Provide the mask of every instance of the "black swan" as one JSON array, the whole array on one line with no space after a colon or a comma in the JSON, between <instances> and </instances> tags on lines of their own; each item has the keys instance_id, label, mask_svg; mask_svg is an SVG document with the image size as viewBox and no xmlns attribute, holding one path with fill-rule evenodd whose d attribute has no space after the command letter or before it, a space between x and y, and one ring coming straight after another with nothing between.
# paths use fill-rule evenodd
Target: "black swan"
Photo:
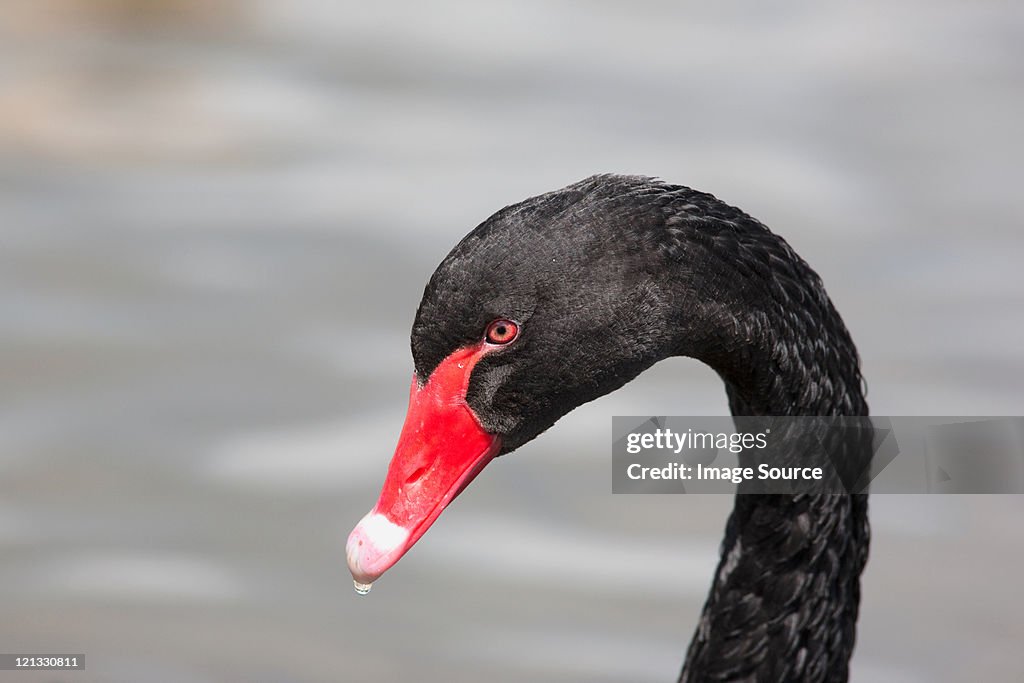
<instances>
[{"instance_id":1,"label":"black swan","mask_svg":"<svg viewBox=\"0 0 1024 683\"><path fill-rule=\"evenodd\" d=\"M402 556L489 461L529 442L574 408L621 387L659 360L680 355L702 360L722 376L733 415L867 416L857 350L816 273L784 241L755 219L707 194L645 177L599 175L500 210L466 236L441 263L427 285L412 328L411 344L415 367L407 416L377 504L350 534L346 551L349 568L361 593ZM855 639L860 575L866 563L869 538L866 495L807 494L799 495L737 495L709 595L679 681L845 681Z\"/></svg>"}]
</instances>

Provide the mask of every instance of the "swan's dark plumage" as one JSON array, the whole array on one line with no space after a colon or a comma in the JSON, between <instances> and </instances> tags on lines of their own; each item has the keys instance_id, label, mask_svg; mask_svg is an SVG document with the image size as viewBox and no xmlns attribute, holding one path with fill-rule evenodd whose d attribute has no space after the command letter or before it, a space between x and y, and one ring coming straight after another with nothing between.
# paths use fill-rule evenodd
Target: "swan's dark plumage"
<instances>
[{"instance_id":1,"label":"swan's dark plumage","mask_svg":"<svg viewBox=\"0 0 1024 683\"><path fill-rule=\"evenodd\" d=\"M417 375L422 382L454 350L476 341L489 320L508 317L522 324L516 344L482 359L471 375L467 401L485 429L501 436L504 454L531 440L576 406L618 388L662 358L679 355L696 357L714 368L725 381L731 408L735 415L867 415L856 348L816 273L780 238L755 219L705 193L637 176L600 175L502 209L466 236L442 262L428 284L413 327L412 346ZM739 495L727 527L720 561L680 681L845 681L855 637L860 574L865 564L869 539L866 495Z\"/></svg>"}]
</instances>

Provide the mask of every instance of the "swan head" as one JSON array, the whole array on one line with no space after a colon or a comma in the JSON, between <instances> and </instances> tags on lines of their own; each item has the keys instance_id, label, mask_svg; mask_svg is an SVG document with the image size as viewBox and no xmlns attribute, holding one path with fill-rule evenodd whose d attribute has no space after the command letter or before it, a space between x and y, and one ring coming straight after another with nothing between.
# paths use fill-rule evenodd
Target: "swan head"
<instances>
[{"instance_id":1,"label":"swan head","mask_svg":"<svg viewBox=\"0 0 1024 683\"><path fill-rule=\"evenodd\" d=\"M465 237L444 259L428 281L412 327L411 344L415 368L406 419L376 507L354 529L347 544L348 566L358 583L371 583L396 562L418 540L456 495L495 457L512 451L536 437L575 407L617 389L662 358L680 353L687 326L678 315L686 289L680 269L652 235L663 231L669 209L657 200L666 187L645 177L598 176L500 210Z\"/></svg>"}]
</instances>

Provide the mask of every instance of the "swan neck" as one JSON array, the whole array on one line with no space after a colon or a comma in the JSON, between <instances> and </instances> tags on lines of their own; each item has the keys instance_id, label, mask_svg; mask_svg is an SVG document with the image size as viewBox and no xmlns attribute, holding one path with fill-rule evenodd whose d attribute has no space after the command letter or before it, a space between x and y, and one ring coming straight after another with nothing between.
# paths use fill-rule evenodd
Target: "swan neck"
<instances>
[{"instance_id":1,"label":"swan neck","mask_svg":"<svg viewBox=\"0 0 1024 683\"><path fill-rule=\"evenodd\" d=\"M866 562L869 539L866 495L756 495L740 494L728 522L719 564L679 681L846 681L855 638L859 599L859 578ZM732 251L765 267L729 261L727 268L743 270L743 277L697 278L715 284L696 293L706 303L684 328L683 353L707 362L724 379L733 415L868 415L857 351L844 324L815 273L780 239L766 231L751 231L752 247ZM723 268L721 259L707 258L712 268ZM783 254L780 258L760 258L765 253Z\"/></svg>"}]
</instances>

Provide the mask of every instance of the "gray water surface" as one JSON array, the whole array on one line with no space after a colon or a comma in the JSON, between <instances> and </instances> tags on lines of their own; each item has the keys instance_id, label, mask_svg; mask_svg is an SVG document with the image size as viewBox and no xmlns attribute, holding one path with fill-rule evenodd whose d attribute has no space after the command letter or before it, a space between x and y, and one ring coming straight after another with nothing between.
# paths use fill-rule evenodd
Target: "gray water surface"
<instances>
[{"instance_id":1,"label":"gray water surface","mask_svg":"<svg viewBox=\"0 0 1024 683\"><path fill-rule=\"evenodd\" d=\"M610 495L610 416L617 414L722 414L728 409L718 377L695 361L668 360L624 389L573 412L542 438L488 467L409 555L362 599L354 593L344 562L344 537L374 502L402 422L411 371L408 331L424 282L461 235L503 205L603 171L646 173L712 192L773 226L818 270L859 344L875 414L1024 415L1024 295L1020 158L1024 157L1024 11L1006 2L739 3L692 6L667 2L298 2L69 2L10 4L0 11L0 595L0 650L85 652L86 672L40 675L0 672L0 680L143 682L270 681L674 681L710 581L730 498ZM1019 679L1024 623L1017 586L1024 571L1024 504L1018 497L874 497L874 535L853 669L856 680L889 683Z\"/></svg>"}]
</instances>

